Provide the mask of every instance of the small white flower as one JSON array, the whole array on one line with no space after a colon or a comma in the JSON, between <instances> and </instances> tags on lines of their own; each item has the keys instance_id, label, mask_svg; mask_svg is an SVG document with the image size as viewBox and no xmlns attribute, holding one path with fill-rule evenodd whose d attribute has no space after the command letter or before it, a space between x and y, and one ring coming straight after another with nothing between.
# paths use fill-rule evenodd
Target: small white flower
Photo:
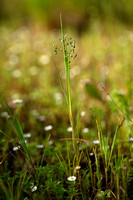
<instances>
[{"instance_id":1,"label":"small white flower","mask_svg":"<svg viewBox=\"0 0 133 200\"><path fill-rule=\"evenodd\" d=\"M35 186L30 190L33 192L37 190L37 186Z\"/></svg>"},{"instance_id":2,"label":"small white flower","mask_svg":"<svg viewBox=\"0 0 133 200\"><path fill-rule=\"evenodd\" d=\"M27 144L27 140L25 140L26 145ZM20 144L21 144L20 140L19 143Z\"/></svg>"},{"instance_id":3,"label":"small white flower","mask_svg":"<svg viewBox=\"0 0 133 200\"><path fill-rule=\"evenodd\" d=\"M52 140L51 139L48 143L49 146L53 144L54 141Z\"/></svg>"},{"instance_id":4,"label":"small white flower","mask_svg":"<svg viewBox=\"0 0 133 200\"><path fill-rule=\"evenodd\" d=\"M99 144L100 143L99 140L95 140L94 139L93 144Z\"/></svg>"},{"instance_id":5,"label":"small white flower","mask_svg":"<svg viewBox=\"0 0 133 200\"><path fill-rule=\"evenodd\" d=\"M91 153L90 152L90 156L93 156L95 154Z\"/></svg>"},{"instance_id":6,"label":"small white flower","mask_svg":"<svg viewBox=\"0 0 133 200\"><path fill-rule=\"evenodd\" d=\"M82 166L76 166L76 170L79 170L81 167Z\"/></svg>"},{"instance_id":7,"label":"small white flower","mask_svg":"<svg viewBox=\"0 0 133 200\"><path fill-rule=\"evenodd\" d=\"M74 173L76 173L77 169L79 171L81 167L82 166L76 166L74 170Z\"/></svg>"},{"instance_id":8,"label":"small white flower","mask_svg":"<svg viewBox=\"0 0 133 200\"><path fill-rule=\"evenodd\" d=\"M6 111L1 113L1 117L9 117L9 113Z\"/></svg>"},{"instance_id":9,"label":"small white flower","mask_svg":"<svg viewBox=\"0 0 133 200\"><path fill-rule=\"evenodd\" d=\"M89 130L88 128L84 128L82 131L82 133L86 133L90 131Z\"/></svg>"},{"instance_id":10,"label":"small white flower","mask_svg":"<svg viewBox=\"0 0 133 200\"><path fill-rule=\"evenodd\" d=\"M45 126L44 129L46 131L52 130L53 126L51 125L47 125L49 126Z\"/></svg>"},{"instance_id":11,"label":"small white flower","mask_svg":"<svg viewBox=\"0 0 133 200\"><path fill-rule=\"evenodd\" d=\"M20 146L15 146L14 148L13 146L13 151L16 151L20 149Z\"/></svg>"},{"instance_id":12,"label":"small white flower","mask_svg":"<svg viewBox=\"0 0 133 200\"><path fill-rule=\"evenodd\" d=\"M44 145L37 145L36 147L37 149L41 149L44 148Z\"/></svg>"},{"instance_id":13,"label":"small white flower","mask_svg":"<svg viewBox=\"0 0 133 200\"><path fill-rule=\"evenodd\" d=\"M131 136L128 140L131 142L133 142L133 138Z\"/></svg>"},{"instance_id":14,"label":"small white flower","mask_svg":"<svg viewBox=\"0 0 133 200\"><path fill-rule=\"evenodd\" d=\"M83 111L80 113L82 117L84 117L86 113L87 112Z\"/></svg>"},{"instance_id":15,"label":"small white flower","mask_svg":"<svg viewBox=\"0 0 133 200\"><path fill-rule=\"evenodd\" d=\"M71 176L66 179L69 181L75 181L76 179L76 177L75 176Z\"/></svg>"},{"instance_id":16,"label":"small white flower","mask_svg":"<svg viewBox=\"0 0 133 200\"><path fill-rule=\"evenodd\" d=\"M72 132L73 131L72 127L68 127L67 130L67 132Z\"/></svg>"},{"instance_id":17,"label":"small white flower","mask_svg":"<svg viewBox=\"0 0 133 200\"><path fill-rule=\"evenodd\" d=\"M24 138L30 138L31 137L31 133L26 133L25 135L24 133Z\"/></svg>"},{"instance_id":18,"label":"small white flower","mask_svg":"<svg viewBox=\"0 0 133 200\"><path fill-rule=\"evenodd\" d=\"M12 100L12 103L15 104L22 104L23 102L23 100L21 99L16 99Z\"/></svg>"}]
</instances>

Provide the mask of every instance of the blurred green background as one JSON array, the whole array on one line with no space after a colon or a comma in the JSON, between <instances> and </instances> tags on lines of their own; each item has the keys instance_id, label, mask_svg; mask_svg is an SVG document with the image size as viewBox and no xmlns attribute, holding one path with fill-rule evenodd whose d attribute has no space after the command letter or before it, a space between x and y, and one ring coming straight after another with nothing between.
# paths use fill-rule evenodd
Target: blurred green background
<instances>
[{"instance_id":1,"label":"blurred green background","mask_svg":"<svg viewBox=\"0 0 133 200\"><path fill-rule=\"evenodd\" d=\"M107 0L65 0L64 1L58 0L22 0L16 1L18 0L0 0L0 21L4 23L9 22L13 24L20 23L24 24L28 24L32 22L35 23L36 21L46 25L51 28L59 26L59 16L61 12L63 20L66 25L74 25L78 29L88 26L91 21L96 20L104 21L117 20L123 23L128 24L133 24L133 0L120 0L122 1L111 0L107 1Z\"/></svg>"},{"instance_id":2,"label":"blurred green background","mask_svg":"<svg viewBox=\"0 0 133 200\"><path fill-rule=\"evenodd\" d=\"M23 123L24 131L29 131L34 129L38 134L41 130L42 126L34 128L35 122L32 117L33 112L37 116L44 115L46 118L45 125L52 123L56 126L60 123L61 130L56 129L61 133L64 127L60 122L65 123L65 130L69 124L68 112L53 62L53 59L56 63L65 86L65 73L63 55L61 51L61 44L59 40L61 38L60 29L60 13L62 17L64 32L70 34L76 42L76 52L77 56L71 64L71 78L72 100L75 120L79 109L89 113L84 119L83 127L88 125L92 130L91 134L96 133L96 126L94 118L95 113L88 111L92 107L97 107L96 114L100 115L104 130L112 131L115 123L117 123L117 114L123 114L117 110L114 104L108 100L108 91L112 94L117 103L120 107L128 116L133 114L133 76L131 72L133 67L132 64L133 40L133 0L123 0L119 1L113 0L68 0L64 1L56 0L0 0L0 36L1 40L0 47L0 74L1 112L4 112L6 108L3 105L3 101L2 97L4 95L13 111L17 109L11 101L17 98L23 99L24 103L20 113L20 119ZM53 44L58 45L58 53L54 56L54 49ZM90 83L92 92L85 86ZM106 88L106 92L101 88L101 84ZM1 122L1 127L6 128L3 122ZM128 130L127 138L132 130ZM109 121L106 119L110 117Z\"/></svg>"}]
</instances>

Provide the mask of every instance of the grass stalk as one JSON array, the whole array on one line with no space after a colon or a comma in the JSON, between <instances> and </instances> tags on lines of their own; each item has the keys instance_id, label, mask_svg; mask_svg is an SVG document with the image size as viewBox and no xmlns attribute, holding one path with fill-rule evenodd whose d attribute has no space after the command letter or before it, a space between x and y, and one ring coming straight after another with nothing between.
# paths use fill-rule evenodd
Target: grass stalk
<instances>
[{"instance_id":1,"label":"grass stalk","mask_svg":"<svg viewBox=\"0 0 133 200\"><path fill-rule=\"evenodd\" d=\"M101 177L99 169L98 157L96 151L96 147L94 150L95 155L96 167L96 173L98 181L97 184L98 189L100 192L101 186Z\"/></svg>"},{"instance_id":2,"label":"grass stalk","mask_svg":"<svg viewBox=\"0 0 133 200\"><path fill-rule=\"evenodd\" d=\"M33 163L31 159L31 157L26 144L25 141L24 134L23 136L23 131L19 122L17 118L15 120L14 118L11 111L5 98L4 99L4 100L6 104L8 111L11 117L11 121L16 134L16 136L18 140L18 142L19 140L24 150L26 156L25 157L28 161L34 170L34 166ZM8 138L8 135L7 136Z\"/></svg>"},{"instance_id":3,"label":"grass stalk","mask_svg":"<svg viewBox=\"0 0 133 200\"><path fill-rule=\"evenodd\" d=\"M73 142L75 153L77 153L76 137L75 129L74 124L72 112L72 108L71 93L70 77L70 62L68 54L69 56L69 46L68 35L66 39L67 43L66 45L65 42L65 41L63 29L62 20L61 15L60 17L61 31L62 37L63 51L65 66L66 77L67 91L67 101L68 105L69 115L70 124L72 128L72 136Z\"/></svg>"}]
</instances>

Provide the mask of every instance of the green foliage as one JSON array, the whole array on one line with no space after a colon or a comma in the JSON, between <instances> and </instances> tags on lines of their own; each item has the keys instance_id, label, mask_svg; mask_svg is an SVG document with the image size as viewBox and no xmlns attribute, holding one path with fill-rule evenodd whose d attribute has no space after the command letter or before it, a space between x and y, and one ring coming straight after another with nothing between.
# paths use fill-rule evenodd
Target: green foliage
<instances>
[{"instance_id":1,"label":"green foliage","mask_svg":"<svg viewBox=\"0 0 133 200\"><path fill-rule=\"evenodd\" d=\"M24 150L24 152L25 156L33 168L33 165L29 152L27 148L23 134L23 132L20 124L18 120L19 119L14 119L14 118L10 109L5 98L4 98L8 111L10 114L13 125L13 127L15 130L16 136L20 142ZM7 137L9 136L5 134Z\"/></svg>"},{"instance_id":2,"label":"green foliage","mask_svg":"<svg viewBox=\"0 0 133 200\"><path fill-rule=\"evenodd\" d=\"M61 20L61 29L62 39L58 42L62 45L65 66L63 71L62 67L63 63L59 53L62 51L56 44L54 51L57 54L55 68L51 66L51 51L48 46L60 35L58 33L48 32L39 29L23 27L14 31L9 29L9 27L2 27L0 33L1 38L0 53L1 75L1 86L0 91L6 98L6 108L3 101L0 102L0 125L1 129L0 146L0 199L10 199L14 200L21 199L29 200L58 199L115 199L132 199L132 176L133 172L132 121L133 106L132 97L132 78L131 74L132 64L132 56L130 52L132 49L132 32L121 26L118 28L115 23L104 27L104 24L94 23L89 32L84 33L84 35L79 38L75 35L77 43L71 38L69 34L64 35L64 31ZM45 2L35 1L29 1L27 4L37 5L38 9ZM15 104L12 102L16 97L23 98L23 104ZM105 5L105 10L110 9L106 1L103 5L99 3L100 11ZM90 9L91 13L98 3L98 1L89 1L93 5ZM57 75L66 101L63 100L58 84ZM79 64L74 59L76 55L75 50L76 43L78 55L77 58ZM103 85L103 92L97 87L101 81ZM24 134L30 132L31 137L25 138ZM69 181L68 176L73 176L77 179ZM52 129L48 130L45 128L51 124ZM70 132L71 128L67 129L71 125L75 132ZM77 1L78 6L82 5L82 1ZM67 2L72 6L73 2ZM15 146L20 148L13 150ZM92 78L93 82L88 82ZM97 140L97 144L92 141Z\"/></svg>"},{"instance_id":3,"label":"green foliage","mask_svg":"<svg viewBox=\"0 0 133 200\"><path fill-rule=\"evenodd\" d=\"M33 0L25 1L27 0L22 1L22 0L18 4L16 0L12 1L12 6L9 6L9 0L5 1L1 0L1 9L0 11L1 15L0 16L1 20L10 19L16 20L16 22L21 21L36 20L40 21L44 21L44 19L49 23L51 22L53 26L58 26L54 24L55 22L59 25L58 18L60 13L65 13L66 17L64 16L65 19L68 18L70 24L75 22L80 25L80 22L85 23L84 21L88 20L88 22L91 20L95 19L99 20L107 19L105 20L115 19L119 20L124 23L132 23L133 5L133 4L132 0L123 1L125 0L119 1L111 0L108 2L105 0L101 1L97 0L85 0L81 1L77 0L69 1L71 0L66 1L62 1L58 0L56 2L53 0L47 1L49 0ZM75 18L75 15L79 19L79 23ZM74 18L69 19L69 15L70 15Z\"/></svg>"},{"instance_id":4,"label":"green foliage","mask_svg":"<svg viewBox=\"0 0 133 200\"><path fill-rule=\"evenodd\" d=\"M89 95L94 98L98 99L98 100L102 101L102 97L98 88L91 82L90 82L86 84L85 87L86 91L88 94Z\"/></svg>"},{"instance_id":5,"label":"green foliage","mask_svg":"<svg viewBox=\"0 0 133 200\"><path fill-rule=\"evenodd\" d=\"M24 172L22 172L18 175L20 176L17 176L11 177L7 179L7 183L4 183L2 179L0 179L0 186L2 190L1 194L2 194L3 190L6 196L6 199L16 200L21 198L21 194L23 189L24 182L26 177L27 171ZM18 181L17 179L18 177Z\"/></svg>"}]
</instances>

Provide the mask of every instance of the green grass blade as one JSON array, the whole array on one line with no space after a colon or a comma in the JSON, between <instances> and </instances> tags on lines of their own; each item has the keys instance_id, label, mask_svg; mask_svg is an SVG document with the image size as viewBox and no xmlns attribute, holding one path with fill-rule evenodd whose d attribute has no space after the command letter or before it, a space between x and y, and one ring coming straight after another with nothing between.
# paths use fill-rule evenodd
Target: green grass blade
<instances>
[{"instance_id":1,"label":"green grass blade","mask_svg":"<svg viewBox=\"0 0 133 200\"><path fill-rule=\"evenodd\" d=\"M61 154L59 156L56 152L56 155L61 165L64 169L66 173L67 177L69 174L67 167L67 166L63 157L61 153L62 152L58 152ZM64 160L64 164L63 162ZM61 161L61 159L62 159L62 160Z\"/></svg>"},{"instance_id":2,"label":"green grass blade","mask_svg":"<svg viewBox=\"0 0 133 200\"><path fill-rule=\"evenodd\" d=\"M24 149L27 154L28 154L28 150L25 142L25 138L24 138L22 129L20 124L17 118L16 120L19 132L20 140L20 142Z\"/></svg>"},{"instance_id":3,"label":"green grass blade","mask_svg":"<svg viewBox=\"0 0 133 200\"><path fill-rule=\"evenodd\" d=\"M10 138L7 134L0 130L0 132L10 140L14 146L18 146L18 144L17 143L13 141L14 140ZM18 150L21 151L21 152L25 157L28 161L28 158L24 151L21 150L21 148ZM13 154L12 154L15 159L18 160Z\"/></svg>"},{"instance_id":4,"label":"green grass blade","mask_svg":"<svg viewBox=\"0 0 133 200\"><path fill-rule=\"evenodd\" d=\"M96 152L95 151L95 155L96 167L96 173L98 181L97 184L99 191L101 187L101 176L99 171L99 167L98 160Z\"/></svg>"},{"instance_id":5,"label":"green grass blade","mask_svg":"<svg viewBox=\"0 0 133 200\"><path fill-rule=\"evenodd\" d=\"M17 190L16 199L20 199L21 194L24 183L25 178L26 178L27 173L27 169L24 173L24 176L22 173L20 176L19 183L18 181L16 192Z\"/></svg>"},{"instance_id":6,"label":"green grass blade","mask_svg":"<svg viewBox=\"0 0 133 200\"><path fill-rule=\"evenodd\" d=\"M6 97L3 97L7 107L9 113L11 117L12 123L13 121L13 126L15 129L15 131L17 135L18 138L19 136L19 132L18 127L14 118L11 111L5 98ZM19 137L19 139L20 139L20 138Z\"/></svg>"},{"instance_id":7,"label":"green grass blade","mask_svg":"<svg viewBox=\"0 0 133 200\"><path fill-rule=\"evenodd\" d=\"M26 157L29 162L32 166L33 168L33 164L28 150L25 142L25 138L24 138L22 129L20 124L17 118L16 120L15 120L10 109L6 100L5 97L3 97L7 107L9 114L10 112L11 119L13 123L14 127L16 131L15 130L16 135L22 146L26 154Z\"/></svg>"},{"instance_id":8,"label":"green grass blade","mask_svg":"<svg viewBox=\"0 0 133 200\"><path fill-rule=\"evenodd\" d=\"M70 124L73 130L72 133L73 143L75 151L76 153L77 151L76 142L75 138L76 140L76 133L74 129L75 129L74 126L74 124L72 112L71 94L70 78L70 70L69 55L68 57L69 53L69 44L68 37L66 38L67 40L65 45L65 43L63 30L62 21L61 14L60 16L61 32L62 35L63 47L64 61L65 65L66 77L67 93L67 98L68 106L69 116Z\"/></svg>"},{"instance_id":9,"label":"green grass blade","mask_svg":"<svg viewBox=\"0 0 133 200\"><path fill-rule=\"evenodd\" d=\"M112 156L113 151L115 144L116 138L119 127L120 126L117 126L113 140L111 148L111 150L110 154L108 168L110 163Z\"/></svg>"},{"instance_id":10,"label":"green grass blade","mask_svg":"<svg viewBox=\"0 0 133 200\"><path fill-rule=\"evenodd\" d=\"M20 140L22 147L23 147L28 159L28 160L32 166L34 168L31 158L31 157L26 144L25 142L25 138L24 138L22 129L20 124L18 120L16 120L17 122L18 127L20 131L20 136L21 142Z\"/></svg>"},{"instance_id":11,"label":"green grass blade","mask_svg":"<svg viewBox=\"0 0 133 200\"><path fill-rule=\"evenodd\" d=\"M6 196L6 199L9 200L9 190L8 192L7 188L1 178L0 179L0 185Z\"/></svg>"},{"instance_id":12,"label":"green grass blade","mask_svg":"<svg viewBox=\"0 0 133 200\"><path fill-rule=\"evenodd\" d=\"M71 100L70 85L70 80L69 67L70 69L69 64L69 57L67 56L69 53L69 48L68 46L69 46L68 44L67 48L66 47L64 37L62 22L61 16L60 15L61 30L63 45L63 51L64 57L65 67L66 75L66 79L67 83L66 81L67 87L67 99L69 111L70 119L72 118L71 115L72 117L72 113L70 109L71 109ZM72 123L72 122L73 121L69 122ZM68 38L67 39L68 41Z\"/></svg>"}]
</instances>

